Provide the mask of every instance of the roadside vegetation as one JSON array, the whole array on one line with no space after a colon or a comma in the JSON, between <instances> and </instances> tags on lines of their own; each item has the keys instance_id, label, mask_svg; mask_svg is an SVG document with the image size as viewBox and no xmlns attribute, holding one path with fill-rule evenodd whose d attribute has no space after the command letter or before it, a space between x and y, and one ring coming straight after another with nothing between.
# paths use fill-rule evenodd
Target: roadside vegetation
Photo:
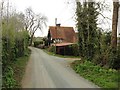
<instances>
[{"instance_id":1,"label":"roadside vegetation","mask_svg":"<svg viewBox=\"0 0 120 90\"><path fill-rule=\"evenodd\" d=\"M20 88L21 86L21 81L24 74L25 68L26 65L29 59L30 51L28 48L29 45L32 45L34 34L38 29L41 30L46 24L47 19L46 16L43 15L39 13L39 14L34 13L32 9L30 7L26 9L25 13L16 11L16 8L12 7L12 6L9 1L6 1L2 0L0 3L0 21L1 33L0 31L2 38L1 36L2 48L2 88ZM36 42L35 45L37 44Z\"/></svg>"},{"instance_id":2,"label":"roadside vegetation","mask_svg":"<svg viewBox=\"0 0 120 90\"><path fill-rule=\"evenodd\" d=\"M25 55L21 57L17 58L18 59L11 64L11 68L13 69L14 75L13 73L13 78L16 82L16 86L14 87L21 88L21 84L23 77L25 73L25 69L28 62L29 58L31 52L29 48L26 54L27 55Z\"/></svg>"},{"instance_id":3,"label":"roadside vegetation","mask_svg":"<svg viewBox=\"0 0 120 90\"><path fill-rule=\"evenodd\" d=\"M76 2L77 7L76 10L77 19L76 20L77 22L79 42L79 49L80 57L85 59L82 60L87 60L92 62L96 64L100 64L102 66L108 66L110 68L119 69L120 67L120 59L119 61L120 55L120 48L119 50L120 45L118 44L115 45L111 44L113 39L112 40L112 35L114 31L114 29L111 33L111 31L104 31L99 27L98 27L99 17L102 13L101 9L102 10L106 8L105 7L102 9L99 6L103 7L101 6L105 4L103 4L99 2L84 2L83 4L80 2ZM113 36L116 37L118 37L117 36ZM103 18L106 19L108 18ZM116 34L117 35L117 31ZM115 42L117 43L117 41Z\"/></svg>"},{"instance_id":4,"label":"roadside vegetation","mask_svg":"<svg viewBox=\"0 0 120 90\"><path fill-rule=\"evenodd\" d=\"M7 16L4 16L3 20L2 18L2 77L3 75L2 80L2 87L5 88L13 88L18 87L17 82L18 82L16 78L15 77L16 74L19 74L15 72L17 71L15 70L19 70L20 66L18 64L18 67L14 66L18 63L16 62L22 62L26 63L25 61L21 61L24 59L20 60L22 59L18 59L23 57L25 59L24 57L27 56L28 56L28 49L29 37L28 32L24 30L22 26L18 26L23 24L21 23L23 22L18 21L22 18L20 18L20 14L16 13L12 14L14 15L11 15L8 19ZM18 28L18 31L16 31L16 28ZM14 63L16 64L13 64ZM22 70L21 71L22 73Z\"/></svg>"},{"instance_id":5,"label":"roadside vegetation","mask_svg":"<svg viewBox=\"0 0 120 90\"><path fill-rule=\"evenodd\" d=\"M64 55L56 54L55 52L49 51L49 48L44 48L46 49L42 49L43 51L50 55L51 55L63 58L79 58L79 56L78 56L70 55L72 56L68 55Z\"/></svg>"},{"instance_id":6,"label":"roadside vegetation","mask_svg":"<svg viewBox=\"0 0 120 90\"><path fill-rule=\"evenodd\" d=\"M75 56L73 57L77 56L75 57L79 56L79 54L78 45L76 44L73 45L65 46L63 50L63 52L59 53L60 54L66 56ZM53 46L50 47L46 49L48 50L48 51L53 53L58 54L57 52L57 47Z\"/></svg>"},{"instance_id":7,"label":"roadside vegetation","mask_svg":"<svg viewBox=\"0 0 120 90\"><path fill-rule=\"evenodd\" d=\"M79 60L74 62L71 64L72 67L75 71L77 73L81 76L91 81L100 87L105 88L116 88L116 90L117 90L118 86L118 80L119 80L118 78L120 73L118 73L118 71L114 69L102 67L98 65L95 65L95 64L91 62L86 60L87 61L83 62Z\"/></svg>"},{"instance_id":8,"label":"roadside vegetation","mask_svg":"<svg viewBox=\"0 0 120 90\"><path fill-rule=\"evenodd\" d=\"M118 15L119 1L115 2L113 2L113 9L112 26L112 32L111 30L107 31L105 31L101 28L98 26L100 22L99 20L100 16L102 16L104 20L108 20L108 18L104 16L103 11L109 9L104 6L110 6L106 4L108 3L102 2L88 2L84 1L86 2L76 2L77 7L76 9L76 13L77 19L76 17L78 31L79 43L78 41L79 47L79 54L81 58L81 61L76 61L72 63L72 66L75 71L85 78L90 80L96 84L103 88L120 88L119 81L120 83L120 78L118 78L120 75L119 71L120 69L120 43L117 43L117 37Z\"/></svg>"}]
</instances>

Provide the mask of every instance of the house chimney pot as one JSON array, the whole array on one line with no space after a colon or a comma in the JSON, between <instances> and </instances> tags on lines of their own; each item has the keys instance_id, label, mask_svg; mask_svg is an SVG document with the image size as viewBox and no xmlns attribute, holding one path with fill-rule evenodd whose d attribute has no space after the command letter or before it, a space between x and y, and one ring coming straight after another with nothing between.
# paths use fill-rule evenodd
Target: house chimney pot
<instances>
[{"instance_id":1,"label":"house chimney pot","mask_svg":"<svg viewBox=\"0 0 120 90\"><path fill-rule=\"evenodd\" d=\"M61 24L59 23L60 24L56 24L56 26L60 27Z\"/></svg>"}]
</instances>

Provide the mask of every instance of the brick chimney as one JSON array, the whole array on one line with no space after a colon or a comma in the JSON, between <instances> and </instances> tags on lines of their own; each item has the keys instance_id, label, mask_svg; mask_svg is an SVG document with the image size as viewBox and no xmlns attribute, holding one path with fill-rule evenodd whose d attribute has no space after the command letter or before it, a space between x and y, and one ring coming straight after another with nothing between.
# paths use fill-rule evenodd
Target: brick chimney
<instances>
[{"instance_id":1,"label":"brick chimney","mask_svg":"<svg viewBox=\"0 0 120 90\"><path fill-rule=\"evenodd\" d=\"M55 18L55 26L57 23L57 18Z\"/></svg>"}]
</instances>

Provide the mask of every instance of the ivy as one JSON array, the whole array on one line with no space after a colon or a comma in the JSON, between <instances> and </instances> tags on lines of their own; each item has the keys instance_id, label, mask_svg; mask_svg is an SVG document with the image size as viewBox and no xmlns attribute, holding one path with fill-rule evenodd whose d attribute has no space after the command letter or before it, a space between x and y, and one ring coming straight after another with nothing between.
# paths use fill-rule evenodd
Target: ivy
<instances>
[{"instance_id":1,"label":"ivy","mask_svg":"<svg viewBox=\"0 0 120 90\"><path fill-rule=\"evenodd\" d=\"M99 13L100 15L99 9L101 8L96 6L100 3L92 2L86 2L80 3L82 2L76 2L77 7L76 10L76 19L77 23L76 25L78 29L79 50L79 54L81 57L82 58L86 58L82 60L88 60L94 62L95 64L99 64L99 65L111 68L119 69L120 67L120 52L119 47L120 45L118 45L118 49L111 48L111 32L104 32L99 28L97 24L98 18Z\"/></svg>"}]
</instances>

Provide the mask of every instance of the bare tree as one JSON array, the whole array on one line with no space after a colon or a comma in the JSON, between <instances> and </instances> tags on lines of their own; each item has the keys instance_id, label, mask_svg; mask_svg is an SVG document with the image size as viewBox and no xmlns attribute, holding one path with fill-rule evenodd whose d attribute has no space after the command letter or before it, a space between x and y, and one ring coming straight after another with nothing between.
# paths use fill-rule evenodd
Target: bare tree
<instances>
[{"instance_id":1,"label":"bare tree","mask_svg":"<svg viewBox=\"0 0 120 90\"><path fill-rule=\"evenodd\" d=\"M115 0L117 1L115 3L114 0L113 1L113 12L112 25L112 31L111 44L112 47L115 48L117 47L117 28L118 22L118 18L119 4L119 0Z\"/></svg>"},{"instance_id":2,"label":"bare tree","mask_svg":"<svg viewBox=\"0 0 120 90\"><path fill-rule=\"evenodd\" d=\"M25 23L25 29L29 31L30 39L30 45L32 45L33 38L35 33L37 30L41 30L42 32L43 26L46 26L47 18L47 17L41 14L35 14L31 8L27 8L26 10Z\"/></svg>"}]
</instances>

